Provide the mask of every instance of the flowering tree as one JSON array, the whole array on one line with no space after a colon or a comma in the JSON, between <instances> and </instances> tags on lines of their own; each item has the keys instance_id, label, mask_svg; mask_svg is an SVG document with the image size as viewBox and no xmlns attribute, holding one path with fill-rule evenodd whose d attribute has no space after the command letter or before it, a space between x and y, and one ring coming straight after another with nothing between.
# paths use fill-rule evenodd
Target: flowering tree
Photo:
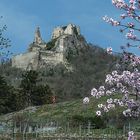
<instances>
[{"instance_id":1,"label":"flowering tree","mask_svg":"<svg viewBox=\"0 0 140 140\"><path fill-rule=\"evenodd\" d=\"M140 115L140 70L139 72L140 66L140 57L128 52L126 47L135 47L140 48L140 47L139 43L140 39L138 35L140 31L139 25L140 21L140 0L127 0L127 2L123 0L112 0L112 4L119 9L123 11L123 12L120 17L120 21L112 19L114 18L109 18L108 16L104 16L103 19L106 22L114 26L120 27L120 32L122 33L126 32L126 34L125 35L129 42L125 45L121 47L123 51L120 61L117 65L116 70L109 74L106 77L104 85L100 86L98 89L94 88L91 91L91 95L97 99L103 96L108 96L108 98L105 104L98 104L98 110L97 110L95 115L100 116L105 112L109 112L109 110L113 109L118 106L121 106L126 109L123 111L123 115L127 117L139 117ZM131 130L128 135L128 140L134 140L134 134ZM112 48L107 48L107 52L112 55ZM86 98L82 101L85 103L89 102L89 101L86 96ZM118 94L119 94L118 98L114 98L111 96Z\"/></svg>"},{"instance_id":2,"label":"flowering tree","mask_svg":"<svg viewBox=\"0 0 140 140\"><path fill-rule=\"evenodd\" d=\"M127 39L132 40L136 42L139 42L140 40L140 38L134 33L137 32L135 31L140 32L139 24L140 22L140 13L139 15L140 9L140 0L129 0L129 2L125 2L124 0L112 0L113 5L119 9L123 11L123 12L120 16L120 20L118 21L119 20L115 20L112 18L107 17L109 16L104 16L103 19L104 20L109 23L113 26L117 26L121 27L120 30L121 34L122 33L125 31L127 31L126 36ZM140 45L138 44L132 44L128 43L124 46L122 46L123 48L126 47L139 47L140 49ZM127 20L130 19L129 21Z\"/></svg>"}]
</instances>

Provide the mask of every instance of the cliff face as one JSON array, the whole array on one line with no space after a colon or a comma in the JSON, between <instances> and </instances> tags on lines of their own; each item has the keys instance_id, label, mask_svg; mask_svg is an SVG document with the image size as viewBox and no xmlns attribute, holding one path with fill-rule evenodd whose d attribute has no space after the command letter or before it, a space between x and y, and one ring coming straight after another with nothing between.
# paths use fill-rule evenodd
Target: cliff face
<instances>
[{"instance_id":1,"label":"cliff face","mask_svg":"<svg viewBox=\"0 0 140 140\"><path fill-rule=\"evenodd\" d=\"M79 50L82 48L87 48L87 44L84 38L80 33L80 29L76 25L70 24L69 25L55 28L52 34L52 36L51 40L47 43L42 40L41 35L39 28L36 29L35 34L34 41L29 46L28 52L23 54L17 55L12 58L12 66L15 67L23 69L33 69L35 70L42 67L50 66L54 66L61 63L62 64L66 66L68 69L68 61L69 55L77 55L81 52Z\"/></svg>"}]
</instances>

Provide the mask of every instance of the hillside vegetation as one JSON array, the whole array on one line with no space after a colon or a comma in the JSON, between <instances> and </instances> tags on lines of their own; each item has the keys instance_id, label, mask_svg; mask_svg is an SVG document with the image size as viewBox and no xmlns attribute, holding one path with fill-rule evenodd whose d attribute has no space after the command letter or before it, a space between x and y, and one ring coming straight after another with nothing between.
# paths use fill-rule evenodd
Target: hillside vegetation
<instances>
[{"instance_id":1,"label":"hillside vegetation","mask_svg":"<svg viewBox=\"0 0 140 140\"><path fill-rule=\"evenodd\" d=\"M0 114L7 113L20 110L25 108L29 106L43 105L44 104L52 103L53 96L55 96L55 102L61 102L79 99L89 95L92 88L97 87L103 83L106 74L110 72L114 68L119 57L118 56L108 55L105 50L96 46L90 45L84 49L80 49L76 55L72 50L67 52L69 54L67 58L69 67L71 67L71 70L66 68L64 64L59 64L53 67L49 67L47 66L43 68L39 69L35 71L26 71L12 67L10 62L3 63L0 67L0 72L1 78L7 83L1 87L1 97L2 102L0 106L1 110ZM4 92L2 91L5 87L6 90ZM3 94L5 92L8 94Z\"/></svg>"},{"instance_id":2,"label":"hillside vegetation","mask_svg":"<svg viewBox=\"0 0 140 140\"><path fill-rule=\"evenodd\" d=\"M68 101L60 103L43 105L44 106L39 106L29 107L25 109L18 112L8 114L0 117L1 120L9 120L24 121L35 122L44 123L49 121L49 122L53 121L65 124L68 122L74 125L77 125L82 124L87 125L90 120L91 124L95 126L95 128L103 128L108 127L123 128L124 124L129 124L127 123L131 120L125 118L122 113L123 108L118 108L113 110L108 113L110 114L103 114L105 115L101 117L97 117L95 114L96 109L97 111L97 107L98 103L105 103L107 97L104 97L98 100L96 99L90 99L91 104L85 105L82 103L82 99L72 101ZM135 119L130 121L134 123L130 123L136 126ZM116 96L113 96L113 98L116 98Z\"/></svg>"},{"instance_id":3,"label":"hillside vegetation","mask_svg":"<svg viewBox=\"0 0 140 140\"><path fill-rule=\"evenodd\" d=\"M69 52L69 56L68 58L69 64L72 68L72 70L71 71L67 70L65 66L62 64L58 64L57 66L53 67L47 67L40 69L37 70L38 74L39 72L38 79L38 84L42 84L46 83L54 90L56 95L59 99L63 101L67 99L83 97L88 94L93 86L96 87L103 83L106 74L110 72L116 64L117 58L116 56L108 55L102 48L95 46L91 45L87 50L80 50L79 55L75 55L74 56L72 52ZM17 88L20 84L20 82L22 79L22 74L26 72L23 70L11 67L11 63L10 62L0 66L0 74L5 77L7 82Z\"/></svg>"}]
</instances>

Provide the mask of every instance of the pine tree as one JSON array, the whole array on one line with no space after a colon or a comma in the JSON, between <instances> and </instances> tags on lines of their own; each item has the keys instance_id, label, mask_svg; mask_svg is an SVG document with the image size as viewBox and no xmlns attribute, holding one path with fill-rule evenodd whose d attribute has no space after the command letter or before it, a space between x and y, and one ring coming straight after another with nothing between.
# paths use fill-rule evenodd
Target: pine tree
<instances>
[{"instance_id":1,"label":"pine tree","mask_svg":"<svg viewBox=\"0 0 140 140\"><path fill-rule=\"evenodd\" d=\"M32 105L32 101L31 97L32 99L32 95L34 92L35 87L36 89L36 85L38 77L38 73L36 71L32 70L28 71L24 74L22 74L22 80L20 86L21 89L22 87L23 98L25 98L26 104L25 106L29 106Z\"/></svg>"}]
</instances>

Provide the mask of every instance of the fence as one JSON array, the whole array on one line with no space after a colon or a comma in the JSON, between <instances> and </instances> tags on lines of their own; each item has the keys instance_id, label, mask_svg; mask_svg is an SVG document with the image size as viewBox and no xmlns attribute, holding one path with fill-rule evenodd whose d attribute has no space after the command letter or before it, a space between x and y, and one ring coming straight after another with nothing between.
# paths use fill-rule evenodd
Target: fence
<instances>
[{"instance_id":1,"label":"fence","mask_svg":"<svg viewBox=\"0 0 140 140\"><path fill-rule=\"evenodd\" d=\"M45 122L27 122L29 121L21 122L15 122L9 121L11 122L1 122L0 125L0 140L44 140L94 140L122 140L126 137L127 133L127 128L123 127L125 128L123 130L111 129L112 128L106 129L94 129L94 126L91 125L90 122L86 126L81 124L77 125L72 125L68 122L64 125L61 124L61 123L53 121Z\"/></svg>"}]
</instances>

